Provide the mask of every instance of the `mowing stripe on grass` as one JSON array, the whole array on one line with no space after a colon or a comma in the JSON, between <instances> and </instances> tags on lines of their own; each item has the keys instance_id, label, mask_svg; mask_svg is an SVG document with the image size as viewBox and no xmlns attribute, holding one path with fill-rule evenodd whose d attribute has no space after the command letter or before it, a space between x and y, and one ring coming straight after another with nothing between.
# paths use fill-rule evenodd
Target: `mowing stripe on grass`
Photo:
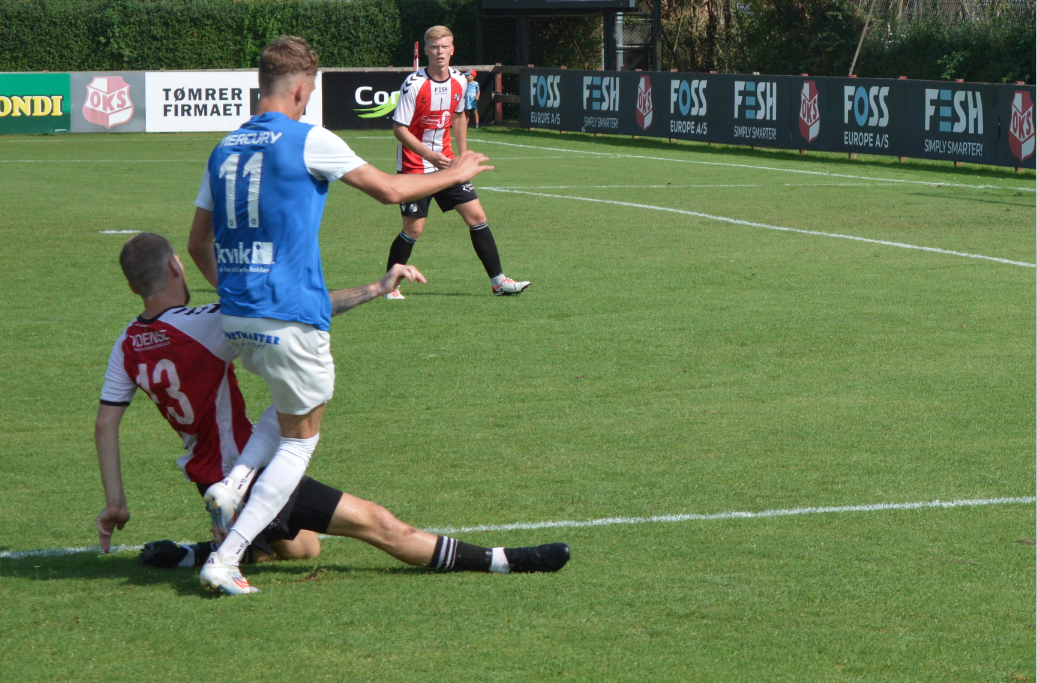
<instances>
[{"instance_id":1,"label":"mowing stripe on grass","mask_svg":"<svg viewBox=\"0 0 1037 683\"><path fill-rule=\"evenodd\" d=\"M817 514L866 512L936 508L972 507L994 505L1031 504L1037 501L1036 497L1005 497L1001 498L903 503L891 503L854 506L816 507L769 510L758 512L742 512L738 511L709 514L684 514L643 517L617 517L578 521L573 520L474 526L470 527L450 527L427 529L430 533L453 534L492 531L532 530L548 528L570 528L669 522L700 521L778 517Z\"/></svg>"},{"instance_id":2,"label":"mowing stripe on grass","mask_svg":"<svg viewBox=\"0 0 1037 683\"><path fill-rule=\"evenodd\" d=\"M1011 265L1033 268L1037 268L1037 264L937 248L873 239L850 235L777 226L691 211L666 207L619 201L524 191L498 187L483 187L482 190L560 199L617 205L627 207L675 213L740 225L817 236L845 239L906 249L917 250L991 261Z\"/></svg>"},{"instance_id":3,"label":"mowing stripe on grass","mask_svg":"<svg viewBox=\"0 0 1037 683\"><path fill-rule=\"evenodd\" d=\"M958 187L978 189L998 189L1037 192L1037 187L1011 187L996 185L979 185L952 183L937 181L895 179L835 173L744 164L695 160L617 153L599 152L538 146L470 138L468 142L502 145L516 147L601 156L626 158L738 168L845 178L884 182Z\"/></svg>"},{"instance_id":4,"label":"mowing stripe on grass","mask_svg":"<svg viewBox=\"0 0 1037 683\"><path fill-rule=\"evenodd\" d=\"M709 514L683 514L642 517L616 517L587 520L573 520L453 527L429 528L427 532L439 534L452 534L491 531L532 530L547 528L571 528L667 522L698 521L778 517L817 514L867 512L940 508L973 507L997 505L1030 504L1037 502L1036 497L1002 497L997 498L901 503L886 503L852 506L814 507L768 510L757 512L734 511ZM101 553L100 546L89 546L33 550L0 552L0 559L17 560L32 557L51 557L87 553ZM139 551L143 546L112 545L112 552ZM321 539L338 538L334 536L321 535Z\"/></svg>"}]
</instances>

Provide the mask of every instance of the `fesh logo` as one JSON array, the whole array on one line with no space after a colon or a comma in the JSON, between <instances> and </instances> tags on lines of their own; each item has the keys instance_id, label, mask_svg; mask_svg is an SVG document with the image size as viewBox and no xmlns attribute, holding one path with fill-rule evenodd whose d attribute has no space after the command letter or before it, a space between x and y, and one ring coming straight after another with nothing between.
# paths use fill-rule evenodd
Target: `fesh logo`
<instances>
[{"instance_id":1,"label":"fesh logo","mask_svg":"<svg viewBox=\"0 0 1037 683\"><path fill-rule=\"evenodd\" d=\"M559 108L561 99L559 89L561 75L541 76L532 75L530 79L530 106L536 105L542 108Z\"/></svg>"},{"instance_id":2,"label":"fesh logo","mask_svg":"<svg viewBox=\"0 0 1037 683\"><path fill-rule=\"evenodd\" d=\"M83 116L88 122L109 128L129 122L134 116L134 105L129 93L130 87L121 76L111 76L107 77L94 77L86 87L87 94L82 111Z\"/></svg>"},{"instance_id":3,"label":"fesh logo","mask_svg":"<svg viewBox=\"0 0 1037 683\"><path fill-rule=\"evenodd\" d=\"M590 109L594 111L606 111L619 112L619 77L585 76L583 80L583 110ZM590 99L590 107L587 106Z\"/></svg>"},{"instance_id":4,"label":"fesh logo","mask_svg":"<svg viewBox=\"0 0 1037 683\"><path fill-rule=\"evenodd\" d=\"M651 126L653 115L652 92L650 80L648 76L641 76L638 85L636 107L636 120L638 125L642 130L646 130Z\"/></svg>"},{"instance_id":5,"label":"fesh logo","mask_svg":"<svg viewBox=\"0 0 1037 683\"><path fill-rule=\"evenodd\" d=\"M848 124L850 112L854 114L854 119L858 126L876 126L882 128L887 127L889 122L889 113L886 101L889 91L889 87L874 86L867 90L862 86L856 87L849 85L844 87L844 124Z\"/></svg>"},{"instance_id":6,"label":"fesh logo","mask_svg":"<svg viewBox=\"0 0 1037 683\"><path fill-rule=\"evenodd\" d=\"M1012 102L1009 144L1012 153L1021 161L1032 155L1035 147L1034 108L1030 93L1025 91L1016 91Z\"/></svg>"},{"instance_id":7,"label":"fesh logo","mask_svg":"<svg viewBox=\"0 0 1037 683\"><path fill-rule=\"evenodd\" d=\"M933 103L939 101L939 117L938 128L940 132L964 133L967 129L969 134L982 134L984 129L981 93L977 91L970 91L962 90L955 92L949 89L925 89L925 131L930 130L932 116L937 113L937 106ZM967 112L962 106L967 103Z\"/></svg>"},{"instance_id":8,"label":"fesh logo","mask_svg":"<svg viewBox=\"0 0 1037 683\"><path fill-rule=\"evenodd\" d=\"M799 129L802 137L809 143L818 138L820 127L820 116L818 102L818 90L814 81L804 81L801 93L801 100L799 116Z\"/></svg>"},{"instance_id":9,"label":"fesh logo","mask_svg":"<svg viewBox=\"0 0 1037 683\"><path fill-rule=\"evenodd\" d=\"M740 117L740 108L743 108L744 119L773 121L777 120L776 109L776 82L736 81L734 93L734 115L736 119Z\"/></svg>"}]
</instances>

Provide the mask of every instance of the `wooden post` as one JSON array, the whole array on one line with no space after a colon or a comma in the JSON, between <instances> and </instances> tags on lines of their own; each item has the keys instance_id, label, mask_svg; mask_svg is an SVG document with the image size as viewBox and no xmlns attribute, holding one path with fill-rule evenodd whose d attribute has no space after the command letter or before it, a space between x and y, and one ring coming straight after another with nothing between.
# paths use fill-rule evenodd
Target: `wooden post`
<instances>
[{"instance_id":1,"label":"wooden post","mask_svg":"<svg viewBox=\"0 0 1037 683\"><path fill-rule=\"evenodd\" d=\"M851 160L856 160L857 158L857 153L853 152L849 152L851 153L848 153L848 158Z\"/></svg>"},{"instance_id":2,"label":"wooden post","mask_svg":"<svg viewBox=\"0 0 1037 683\"><path fill-rule=\"evenodd\" d=\"M497 71L494 77L494 87L493 92L497 94L502 94L502 72ZM498 122L503 121L503 114L502 103L498 101L495 105L495 121ZM501 66L501 63L496 63L496 66Z\"/></svg>"}]
</instances>

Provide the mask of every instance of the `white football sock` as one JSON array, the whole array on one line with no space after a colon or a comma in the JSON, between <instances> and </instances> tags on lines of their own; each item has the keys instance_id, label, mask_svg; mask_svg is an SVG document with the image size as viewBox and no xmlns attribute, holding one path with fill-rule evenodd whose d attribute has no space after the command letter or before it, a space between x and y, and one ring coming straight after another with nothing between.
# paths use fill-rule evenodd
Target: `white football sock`
<instances>
[{"instance_id":1,"label":"white football sock","mask_svg":"<svg viewBox=\"0 0 1037 683\"><path fill-rule=\"evenodd\" d=\"M256 472L269 464L277 450L280 440L280 429L275 408L271 405L263 414L253 429L253 433L231 471L223 481L239 498L244 496Z\"/></svg>"},{"instance_id":2,"label":"white football sock","mask_svg":"<svg viewBox=\"0 0 1037 683\"><path fill-rule=\"evenodd\" d=\"M492 549L492 557L489 572L494 573L510 573L510 564L507 559L503 547L496 547Z\"/></svg>"},{"instance_id":3,"label":"white football sock","mask_svg":"<svg viewBox=\"0 0 1037 683\"><path fill-rule=\"evenodd\" d=\"M219 560L225 564L237 565L248 544L274 520L304 475L310 459L319 439L319 434L309 439L294 439L282 437L276 453L254 486L248 502L219 550Z\"/></svg>"},{"instance_id":4,"label":"white football sock","mask_svg":"<svg viewBox=\"0 0 1037 683\"><path fill-rule=\"evenodd\" d=\"M495 288L500 286L505 281L506 277L503 273L491 278L491 286Z\"/></svg>"}]
</instances>

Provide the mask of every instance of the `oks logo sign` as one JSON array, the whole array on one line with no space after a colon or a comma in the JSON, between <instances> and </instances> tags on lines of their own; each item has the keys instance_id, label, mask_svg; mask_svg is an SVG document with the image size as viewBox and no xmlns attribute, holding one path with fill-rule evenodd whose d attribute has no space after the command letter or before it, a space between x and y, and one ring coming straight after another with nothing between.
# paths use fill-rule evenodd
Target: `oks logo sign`
<instances>
[{"instance_id":1,"label":"oks logo sign","mask_svg":"<svg viewBox=\"0 0 1037 683\"><path fill-rule=\"evenodd\" d=\"M1011 121L1009 131L1009 146L1012 153L1021 161L1033 155L1035 146L1034 113L1034 106L1029 92L1016 91L1012 102L1011 113Z\"/></svg>"},{"instance_id":2,"label":"oks logo sign","mask_svg":"<svg viewBox=\"0 0 1037 683\"><path fill-rule=\"evenodd\" d=\"M799 116L799 128L801 135L809 144L819 136L820 128L820 116L818 102L818 90L814 81L804 81L801 93L801 102Z\"/></svg>"},{"instance_id":3,"label":"oks logo sign","mask_svg":"<svg viewBox=\"0 0 1037 683\"><path fill-rule=\"evenodd\" d=\"M121 76L110 76L106 77L95 77L86 87L87 94L82 111L83 116L88 122L109 128L129 122L134 116L134 105L129 93L130 87Z\"/></svg>"},{"instance_id":4,"label":"oks logo sign","mask_svg":"<svg viewBox=\"0 0 1037 683\"><path fill-rule=\"evenodd\" d=\"M636 120L638 125L642 130L646 130L651 126L653 117L652 92L650 80L648 76L641 76L638 85L636 104Z\"/></svg>"}]
</instances>

